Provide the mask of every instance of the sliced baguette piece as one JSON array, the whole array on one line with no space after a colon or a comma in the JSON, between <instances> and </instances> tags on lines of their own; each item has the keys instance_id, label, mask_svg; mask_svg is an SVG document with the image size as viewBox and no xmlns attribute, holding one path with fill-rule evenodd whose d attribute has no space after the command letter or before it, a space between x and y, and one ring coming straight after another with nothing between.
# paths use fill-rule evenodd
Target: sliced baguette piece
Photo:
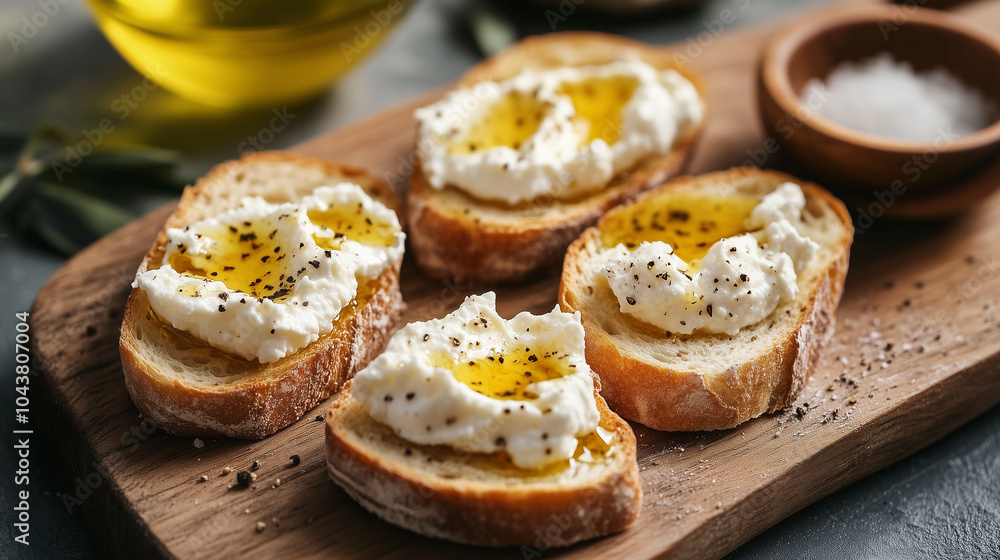
<instances>
[{"instance_id":1,"label":"sliced baguette piece","mask_svg":"<svg viewBox=\"0 0 1000 560\"><path fill-rule=\"evenodd\" d=\"M423 535L482 546L524 546L544 550L622 531L637 520L641 506L642 494L636 458L636 439L629 425L614 413L595 390L601 426L615 432L614 452L603 463L591 466L582 463L553 474L523 475L524 471L471 461L470 455L445 446L416 445L398 437L390 428L374 420L350 393L352 382L348 383L326 414L326 457L329 476L363 507L384 520Z\"/></svg>"},{"instance_id":2,"label":"sliced baguette piece","mask_svg":"<svg viewBox=\"0 0 1000 560\"><path fill-rule=\"evenodd\" d=\"M478 199L451 185L439 191L431 187L418 163L411 177L407 198L409 238L417 264L426 274L439 279L486 284L523 280L547 266L556 267L570 242L609 209L683 172L692 154L692 148L703 127L704 121L677 140L669 153L648 159L616 177L601 191L575 200L540 198L515 205ZM608 64L624 56L635 56L659 70L674 69L694 84L705 106L705 90L699 78L689 69L679 66L670 52L616 36L590 32L566 32L528 38L474 67L458 81L457 87L470 87L482 81L504 81L527 69L542 70L564 67Z\"/></svg>"},{"instance_id":3,"label":"sliced baguette piece","mask_svg":"<svg viewBox=\"0 0 1000 560\"><path fill-rule=\"evenodd\" d=\"M343 311L332 331L298 352L266 365L223 352L166 324L150 310L146 293L133 288L126 306L120 337L120 354L127 388L140 413L168 432L179 436L224 437L259 439L287 426L334 392L381 350L403 305L398 283L400 262L395 263L375 279L360 286L356 305ZM297 201L318 187L344 181L358 184L375 199L399 213L400 200L384 182L360 170L322 160L278 152L260 152L218 165L184 192L175 212L171 215L139 267L137 277L162 261L168 227L181 227L239 206L242 197L260 196L272 203Z\"/></svg>"},{"instance_id":4,"label":"sliced baguette piece","mask_svg":"<svg viewBox=\"0 0 1000 560\"><path fill-rule=\"evenodd\" d=\"M798 275L798 296L793 302L782 304L762 322L740 330L736 336L708 333L667 336L665 332L620 312L619 303L602 273L600 229L607 216L572 244L565 258L559 293L560 307L567 312L580 311L586 334L586 360L602 380L602 394L614 411L629 419L659 430L682 431L727 429L765 413L771 413L792 403L834 331L835 311L843 290L853 233L852 221L844 205L824 189L781 173L750 168L736 169L677 179L638 198L633 204L653 205L673 193L684 192L749 195L761 198L786 181L801 185L806 201L802 222L795 226L821 246L806 269Z\"/></svg>"}]
</instances>

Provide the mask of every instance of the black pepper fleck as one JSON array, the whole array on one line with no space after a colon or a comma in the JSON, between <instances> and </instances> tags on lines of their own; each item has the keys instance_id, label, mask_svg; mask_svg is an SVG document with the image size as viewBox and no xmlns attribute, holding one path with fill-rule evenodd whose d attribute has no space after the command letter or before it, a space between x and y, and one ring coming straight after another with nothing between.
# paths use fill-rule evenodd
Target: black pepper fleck
<instances>
[{"instance_id":1,"label":"black pepper fleck","mask_svg":"<svg viewBox=\"0 0 1000 560\"><path fill-rule=\"evenodd\" d=\"M257 476L247 471L239 471L237 474L237 481L240 486L244 488L248 488L255 479Z\"/></svg>"}]
</instances>

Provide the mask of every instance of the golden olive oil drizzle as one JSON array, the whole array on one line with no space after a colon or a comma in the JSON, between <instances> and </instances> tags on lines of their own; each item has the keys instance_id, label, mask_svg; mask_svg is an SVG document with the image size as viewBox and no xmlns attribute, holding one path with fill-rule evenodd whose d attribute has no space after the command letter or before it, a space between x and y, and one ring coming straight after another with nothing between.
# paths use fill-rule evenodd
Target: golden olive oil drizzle
<instances>
[{"instance_id":1,"label":"golden olive oil drizzle","mask_svg":"<svg viewBox=\"0 0 1000 560\"><path fill-rule=\"evenodd\" d=\"M679 258L690 264L705 256L712 245L719 240L749 232L744 223L759 202L756 198L740 195L713 196L704 194L684 193L629 206L609 214L600 225L602 245L610 248L622 243L630 250L636 249L641 242L661 241L669 244Z\"/></svg>"}]
</instances>

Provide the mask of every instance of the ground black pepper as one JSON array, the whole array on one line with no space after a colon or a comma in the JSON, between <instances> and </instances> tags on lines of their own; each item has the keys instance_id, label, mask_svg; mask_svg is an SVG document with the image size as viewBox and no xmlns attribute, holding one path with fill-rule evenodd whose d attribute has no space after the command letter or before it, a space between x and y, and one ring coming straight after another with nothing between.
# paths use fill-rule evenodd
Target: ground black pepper
<instances>
[{"instance_id":1,"label":"ground black pepper","mask_svg":"<svg viewBox=\"0 0 1000 560\"><path fill-rule=\"evenodd\" d=\"M239 471L237 474L237 481L240 486L245 488L250 486L252 482L256 479L256 475L247 471Z\"/></svg>"}]
</instances>

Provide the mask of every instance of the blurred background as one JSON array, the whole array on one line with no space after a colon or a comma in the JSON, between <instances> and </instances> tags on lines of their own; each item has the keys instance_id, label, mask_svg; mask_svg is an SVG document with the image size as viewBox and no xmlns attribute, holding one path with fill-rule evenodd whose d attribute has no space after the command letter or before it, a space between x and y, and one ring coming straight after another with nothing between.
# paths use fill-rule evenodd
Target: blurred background
<instances>
[{"instance_id":1,"label":"blurred background","mask_svg":"<svg viewBox=\"0 0 1000 560\"><path fill-rule=\"evenodd\" d=\"M565 0L552 2L447 0L340 2L308 0L271 10L269 0L144 2L121 0L0 0L0 18L4 39L0 47L0 169L5 176L0 191L0 243L0 387L13 387L13 313L28 310L40 286L81 243L175 198L181 186L217 163L253 149L283 149L451 81L486 55L526 35L584 28L621 34L653 44L680 41L702 32L721 10L729 8L736 18L729 29L783 16L829 0L737 0L685 1L637 13L619 13L628 2ZM731 558L812 557L997 557L997 550L983 550L975 532L984 515L1000 520L1000 411L994 409L944 440L796 514L734 552ZM0 481L0 558L100 558L78 515L66 512L50 474L59 467L35 462L32 475L32 528L30 549L11 542L10 479L5 473ZM215 19L294 50L264 49L234 66L231 56L248 51L223 30L204 28ZM65 145L87 148L96 147L54 180L46 158L66 158ZM140 30L158 17L177 23L170 49ZM14 472L6 438L0 473ZM261 21L288 23L286 29L258 30ZM1 414L0 429L8 439L10 415ZM13 391L3 391L4 411L12 407ZM303 13L315 26L295 27ZM619 7L611 13L592 9L600 4Z\"/></svg>"}]
</instances>

